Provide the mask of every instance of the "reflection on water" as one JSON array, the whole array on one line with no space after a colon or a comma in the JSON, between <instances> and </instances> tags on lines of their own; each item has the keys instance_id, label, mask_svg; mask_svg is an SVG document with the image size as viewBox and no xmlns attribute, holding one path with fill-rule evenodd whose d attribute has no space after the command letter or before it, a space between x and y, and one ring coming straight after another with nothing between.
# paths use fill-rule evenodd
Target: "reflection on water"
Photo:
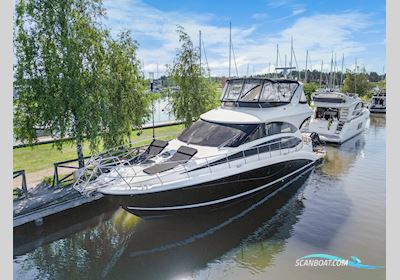
<instances>
[{"instance_id":1,"label":"reflection on water","mask_svg":"<svg viewBox=\"0 0 400 280\"><path fill-rule=\"evenodd\" d=\"M142 220L121 209L116 209L105 201L84 208L70 217L46 221L42 227L24 227L14 232L14 275L16 279L221 279L294 279L346 279L385 279L385 270L370 271L344 270L339 271L303 269L294 267L295 259L310 253L328 253L345 257L354 255L374 265L385 265L385 176L385 119L371 118L370 127L365 133L338 147L328 147L326 162L287 185L285 189L270 199L256 197L221 210L194 216L154 220Z\"/></svg>"},{"instance_id":2,"label":"reflection on water","mask_svg":"<svg viewBox=\"0 0 400 280\"><path fill-rule=\"evenodd\" d=\"M344 143L340 146L340 150L337 146L326 146L326 155L324 163L322 167L322 172L326 175L338 178L343 177L344 173L348 171L359 156L363 154L363 148L365 145L365 134L360 135L355 137Z\"/></svg>"}]
</instances>

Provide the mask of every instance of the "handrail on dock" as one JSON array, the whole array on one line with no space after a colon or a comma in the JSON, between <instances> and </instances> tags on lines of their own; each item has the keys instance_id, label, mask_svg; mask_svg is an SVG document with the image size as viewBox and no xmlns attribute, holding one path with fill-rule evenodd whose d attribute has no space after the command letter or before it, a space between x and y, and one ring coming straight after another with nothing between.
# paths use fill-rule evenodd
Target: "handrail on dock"
<instances>
[{"instance_id":1,"label":"handrail on dock","mask_svg":"<svg viewBox=\"0 0 400 280\"><path fill-rule=\"evenodd\" d=\"M13 172L13 179L15 179L21 176L22 178L21 184L21 188L25 196L26 194L27 196L28 191L27 190L26 177L25 170L18 170Z\"/></svg>"}]
</instances>

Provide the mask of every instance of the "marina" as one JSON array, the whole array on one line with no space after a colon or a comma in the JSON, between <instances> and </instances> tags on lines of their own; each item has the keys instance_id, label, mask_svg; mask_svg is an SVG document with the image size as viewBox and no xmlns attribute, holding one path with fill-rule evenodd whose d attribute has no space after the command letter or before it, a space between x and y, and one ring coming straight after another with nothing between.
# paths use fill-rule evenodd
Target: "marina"
<instances>
[{"instance_id":1,"label":"marina","mask_svg":"<svg viewBox=\"0 0 400 280\"><path fill-rule=\"evenodd\" d=\"M349 3L350 9L334 4L296 4L286 1L246 6L247 11L228 2L230 9L222 9L214 3L208 7L169 4L147 1L80 1L24 0L14 3L13 162L13 279L138 279L142 280L221 279L382 280L386 278L386 74L384 65L386 38L383 32L371 32L368 8ZM381 2L372 11L383 14ZM374 28L385 27L384 23L375 22Z\"/></svg>"},{"instance_id":2,"label":"marina","mask_svg":"<svg viewBox=\"0 0 400 280\"><path fill-rule=\"evenodd\" d=\"M385 183L386 119L384 115L370 116L367 128L364 132L340 146L326 146L326 160L307 174L288 185L280 194L254 204L250 201L216 212L177 219L143 220L102 199L71 214L51 218L40 227L30 224L14 229L14 279L69 279L74 278L97 279L131 279L133 275L139 279L205 279L259 279L279 277L289 278L295 273L297 279L321 279L316 269L295 267L295 260L305 254L326 252L347 258L356 254L364 263L385 265ZM346 277L354 279L385 279L385 269L367 271L348 268L324 269L324 279L336 279Z\"/></svg>"}]
</instances>

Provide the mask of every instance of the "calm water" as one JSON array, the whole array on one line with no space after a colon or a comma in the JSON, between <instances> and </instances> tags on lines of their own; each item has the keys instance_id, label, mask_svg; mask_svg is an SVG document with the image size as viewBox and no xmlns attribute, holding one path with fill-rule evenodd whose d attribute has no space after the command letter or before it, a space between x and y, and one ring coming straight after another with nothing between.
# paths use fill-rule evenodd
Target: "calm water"
<instances>
[{"instance_id":1,"label":"calm water","mask_svg":"<svg viewBox=\"0 0 400 280\"><path fill-rule=\"evenodd\" d=\"M347 259L353 256L360 258L364 264L385 266L385 116L371 116L370 125L365 133L339 147L327 147L327 158L323 164L290 184L278 196L256 203L244 202L217 212L186 218L146 221L138 218L105 202L100 202L65 217L50 219L41 227L29 226L14 232L14 279L243 279L385 279L385 269L365 270L348 267L295 267L296 258L313 253L322 253L340 256Z\"/></svg>"},{"instance_id":2,"label":"calm water","mask_svg":"<svg viewBox=\"0 0 400 280\"><path fill-rule=\"evenodd\" d=\"M168 98L160 98L154 102L154 122L157 123L175 120L175 117L170 113L171 107ZM152 118L150 115L150 120L145 124L152 124Z\"/></svg>"}]
</instances>

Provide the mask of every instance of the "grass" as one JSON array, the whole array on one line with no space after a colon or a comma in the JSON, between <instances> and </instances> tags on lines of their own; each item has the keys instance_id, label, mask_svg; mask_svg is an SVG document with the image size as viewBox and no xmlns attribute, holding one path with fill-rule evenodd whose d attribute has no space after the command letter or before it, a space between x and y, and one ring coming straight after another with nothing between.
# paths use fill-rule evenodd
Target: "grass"
<instances>
[{"instance_id":1,"label":"grass","mask_svg":"<svg viewBox=\"0 0 400 280\"><path fill-rule=\"evenodd\" d=\"M73 142L65 142L61 151L56 148L53 144L44 144L27 147L17 148L13 150L13 170L19 170L24 169L26 173L30 173L52 168L54 162L57 162L76 158L76 148ZM176 135L183 129L183 125L174 125L172 126L161 127L155 129L155 136ZM152 129L144 129L141 135L137 137L137 131L133 131L131 139L133 141L139 141L142 145L151 140L145 141L146 138L152 138ZM85 156L90 155L89 145L86 141L83 148L83 152Z\"/></svg>"}]
</instances>

